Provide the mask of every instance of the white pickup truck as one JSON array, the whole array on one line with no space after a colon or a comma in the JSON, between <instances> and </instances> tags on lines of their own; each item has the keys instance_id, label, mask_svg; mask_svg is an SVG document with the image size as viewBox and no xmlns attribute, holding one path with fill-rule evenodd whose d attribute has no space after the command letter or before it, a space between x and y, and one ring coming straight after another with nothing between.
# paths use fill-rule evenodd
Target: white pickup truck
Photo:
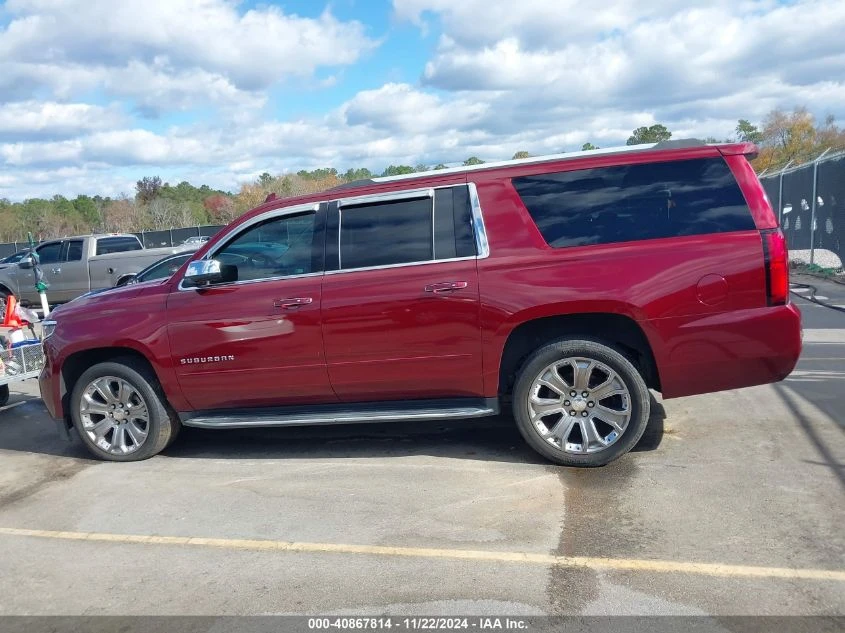
<instances>
[{"instance_id":1,"label":"white pickup truck","mask_svg":"<svg viewBox=\"0 0 845 633\"><path fill-rule=\"evenodd\" d=\"M40 266L48 285L47 296L50 304L67 302L91 290L112 287L124 277L137 273L149 265L171 254L193 250L199 245L145 249L136 235L129 234L102 234L70 237L42 242L35 250L39 256ZM12 264L0 266L0 303L4 304L7 296L13 294L24 304L40 304L35 285L34 271L26 266L24 257L24 265Z\"/></svg>"}]
</instances>

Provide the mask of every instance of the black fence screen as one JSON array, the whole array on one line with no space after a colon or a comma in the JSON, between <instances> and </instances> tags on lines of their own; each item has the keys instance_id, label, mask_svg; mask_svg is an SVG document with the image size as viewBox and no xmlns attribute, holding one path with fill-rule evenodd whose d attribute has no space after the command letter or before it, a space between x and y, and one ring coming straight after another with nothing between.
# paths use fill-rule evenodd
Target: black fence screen
<instances>
[{"instance_id":1,"label":"black fence screen","mask_svg":"<svg viewBox=\"0 0 845 633\"><path fill-rule=\"evenodd\" d=\"M190 237L203 236L213 236L225 226L221 225L206 225L200 226L154 231L149 231L134 233L141 241L145 248L169 247L181 244ZM25 241L18 242L0 243L0 260L29 247Z\"/></svg>"},{"instance_id":2,"label":"black fence screen","mask_svg":"<svg viewBox=\"0 0 845 633\"><path fill-rule=\"evenodd\" d=\"M812 262L826 268L841 269L845 260L845 169L845 153L825 157L816 165L812 163L780 173L767 176L761 179L770 201L778 214L781 226L787 238L791 259L807 263Z\"/></svg>"}]
</instances>

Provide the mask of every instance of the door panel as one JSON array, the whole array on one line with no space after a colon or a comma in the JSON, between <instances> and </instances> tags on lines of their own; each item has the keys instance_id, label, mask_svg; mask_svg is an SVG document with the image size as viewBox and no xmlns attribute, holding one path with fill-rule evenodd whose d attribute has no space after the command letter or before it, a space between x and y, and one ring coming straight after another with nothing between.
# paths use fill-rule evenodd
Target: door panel
<instances>
[{"instance_id":1,"label":"door panel","mask_svg":"<svg viewBox=\"0 0 845 633\"><path fill-rule=\"evenodd\" d=\"M326 370L320 324L320 275L231 285L199 290L174 290L168 300L168 329L173 359L183 393L194 409L202 410L222 408L335 402ZM311 302L289 308L275 306L288 298L309 298Z\"/></svg>"},{"instance_id":2,"label":"door panel","mask_svg":"<svg viewBox=\"0 0 845 633\"><path fill-rule=\"evenodd\" d=\"M356 401L482 396L481 343L479 325L479 292L475 259L462 261L440 262L412 266L327 274L323 283L323 329L329 373L333 389L343 401ZM456 282L467 286L444 292L426 291L427 286Z\"/></svg>"},{"instance_id":3,"label":"door panel","mask_svg":"<svg viewBox=\"0 0 845 633\"><path fill-rule=\"evenodd\" d=\"M417 190L385 196L352 198L332 203L329 209L325 256L330 270L323 280L323 333L329 374L334 391L342 401L368 401L482 396L482 379L479 288L467 187L461 184L432 190Z\"/></svg>"},{"instance_id":4,"label":"door panel","mask_svg":"<svg viewBox=\"0 0 845 633\"><path fill-rule=\"evenodd\" d=\"M250 222L211 255L217 260L238 267L238 282L198 289L174 290L168 299L168 329L173 360L183 394L195 410L223 408L328 403L336 401L327 373L320 322L325 210L301 209L275 210Z\"/></svg>"},{"instance_id":5,"label":"door panel","mask_svg":"<svg viewBox=\"0 0 845 633\"><path fill-rule=\"evenodd\" d=\"M63 244L59 262L49 265L44 269L46 274L48 269L50 273L51 292L50 299L59 302L68 301L90 290L89 283L87 262L82 262L83 246L83 240L67 240Z\"/></svg>"}]
</instances>

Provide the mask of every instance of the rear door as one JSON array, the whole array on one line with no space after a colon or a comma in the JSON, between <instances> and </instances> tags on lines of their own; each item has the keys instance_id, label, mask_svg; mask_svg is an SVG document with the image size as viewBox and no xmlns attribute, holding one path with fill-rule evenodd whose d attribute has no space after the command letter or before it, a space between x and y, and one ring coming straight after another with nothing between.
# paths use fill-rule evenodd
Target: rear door
<instances>
[{"instance_id":1,"label":"rear door","mask_svg":"<svg viewBox=\"0 0 845 633\"><path fill-rule=\"evenodd\" d=\"M83 247L84 243L82 239L64 240L58 262L51 267L51 290L50 299L59 302L68 301L83 294L89 290L89 283L87 262L83 260Z\"/></svg>"},{"instance_id":2,"label":"rear door","mask_svg":"<svg viewBox=\"0 0 845 633\"><path fill-rule=\"evenodd\" d=\"M341 200L330 204L326 259L330 269L324 277L322 319L328 369L333 389L342 401L377 401L479 396L483 394L479 318L479 292L476 259L478 251L473 231L469 192L466 185Z\"/></svg>"}]
</instances>

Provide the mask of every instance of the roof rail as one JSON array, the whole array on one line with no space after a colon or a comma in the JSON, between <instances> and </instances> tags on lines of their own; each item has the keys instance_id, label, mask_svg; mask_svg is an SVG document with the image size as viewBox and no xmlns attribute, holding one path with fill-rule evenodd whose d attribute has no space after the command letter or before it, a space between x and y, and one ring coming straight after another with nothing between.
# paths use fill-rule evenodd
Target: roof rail
<instances>
[{"instance_id":1,"label":"roof rail","mask_svg":"<svg viewBox=\"0 0 845 633\"><path fill-rule=\"evenodd\" d=\"M657 150L682 149L696 147L700 147L707 146L707 143L697 138L687 138L683 139L667 140L658 142L652 149Z\"/></svg>"},{"instance_id":2,"label":"roof rail","mask_svg":"<svg viewBox=\"0 0 845 633\"><path fill-rule=\"evenodd\" d=\"M585 150L549 155L533 156L528 158L491 162L474 165L452 167L443 169L392 176L385 176L351 182L335 187L329 191L352 188L381 183L437 176L445 176L517 165L526 165L596 156L657 150L667 150L700 147L706 147L708 144L698 139L691 138L662 141L657 143L619 146L592 150Z\"/></svg>"}]
</instances>

